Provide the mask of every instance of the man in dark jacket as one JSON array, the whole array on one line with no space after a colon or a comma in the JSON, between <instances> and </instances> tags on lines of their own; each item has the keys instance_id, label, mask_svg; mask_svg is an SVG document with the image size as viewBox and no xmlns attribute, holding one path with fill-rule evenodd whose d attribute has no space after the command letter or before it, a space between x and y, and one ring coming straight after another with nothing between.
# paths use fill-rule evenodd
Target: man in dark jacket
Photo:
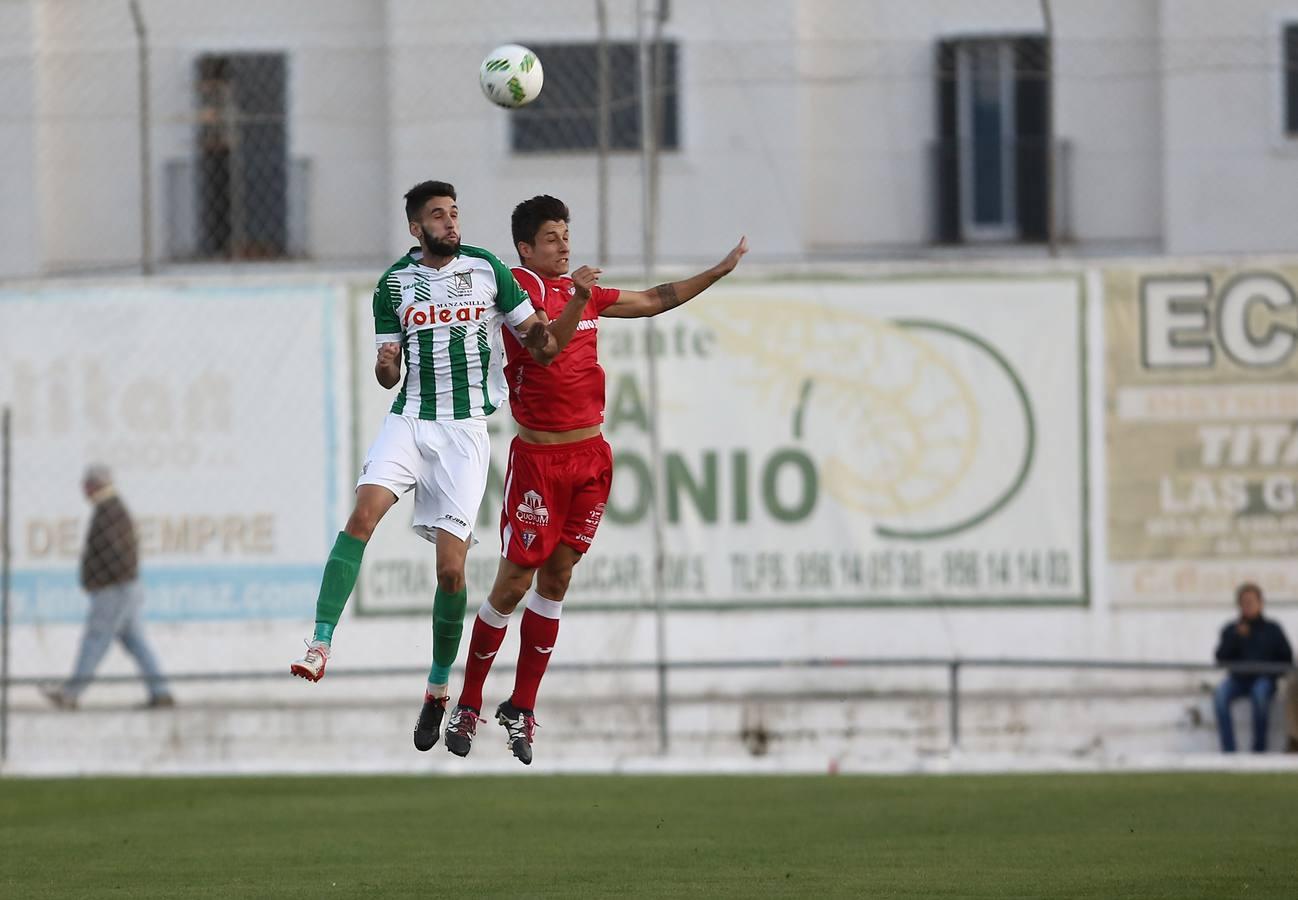
<instances>
[{"instance_id":1,"label":"man in dark jacket","mask_svg":"<svg viewBox=\"0 0 1298 900\"><path fill-rule=\"evenodd\" d=\"M108 469L101 465L91 465L83 478L84 493L94 507L80 564L80 582L90 597L90 608L73 677L60 686L44 691L51 702L63 709L75 708L80 694L92 679L96 668L115 638L133 656L146 680L150 708L174 706L174 702L152 650L144 636L141 620L143 593L138 580L138 541L130 515L114 488Z\"/></svg>"},{"instance_id":2,"label":"man in dark jacket","mask_svg":"<svg viewBox=\"0 0 1298 900\"><path fill-rule=\"evenodd\" d=\"M1236 599L1240 616L1223 627L1216 651L1216 660L1220 663L1293 663L1292 651L1280 624L1262 617L1263 593L1255 583L1244 583L1237 588ZM1230 672L1215 693L1215 710L1223 752L1235 752L1236 746L1230 707L1235 700L1247 697L1251 702L1253 718L1252 751L1257 754L1265 751L1270 705L1276 691L1277 675Z\"/></svg>"}]
</instances>

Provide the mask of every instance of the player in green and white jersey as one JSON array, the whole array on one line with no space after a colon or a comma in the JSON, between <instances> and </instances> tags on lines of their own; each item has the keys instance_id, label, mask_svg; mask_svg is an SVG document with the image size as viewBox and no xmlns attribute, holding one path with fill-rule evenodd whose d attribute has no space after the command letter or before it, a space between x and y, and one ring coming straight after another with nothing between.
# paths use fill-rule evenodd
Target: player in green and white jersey
<instances>
[{"instance_id":1,"label":"player in green and white jersey","mask_svg":"<svg viewBox=\"0 0 1298 900\"><path fill-rule=\"evenodd\" d=\"M446 700L449 671L458 651L466 603L465 560L487 479L490 449L485 420L506 397L501 329L509 326L536 360L546 366L562 348L554 334L570 334L589 296L574 296L553 324L541 319L507 267L490 252L461 244L455 189L445 182L429 181L415 186L405 196L409 232L420 244L386 270L375 289L373 304L377 351L375 377L384 388L402 386L376 440L370 448L357 483L355 506L326 563L316 607L316 627L305 656L292 663L290 672L313 682L323 677L335 626L355 585L364 548L379 521L405 491L414 490L413 530L436 545L437 587L434 600L433 662L414 741L421 751L435 745Z\"/></svg>"}]
</instances>

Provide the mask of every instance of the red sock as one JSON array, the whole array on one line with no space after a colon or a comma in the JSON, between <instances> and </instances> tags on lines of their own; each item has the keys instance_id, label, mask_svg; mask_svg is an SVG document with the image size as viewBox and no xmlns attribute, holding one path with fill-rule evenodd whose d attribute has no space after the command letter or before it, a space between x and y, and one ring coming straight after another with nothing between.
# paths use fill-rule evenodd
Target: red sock
<instances>
[{"instance_id":1,"label":"red sock","mask_svg":"<svg viewBox=\"0 0 1298 900\"><path fill-rule=\"evenodd\" d=\"M520 647L514 691L510 701L517 709L534 710L537 691L555 645L559 628L559 615L560 603L543 598L533 592L529 594L528 606L524 613L520 631Z\"/></svg>"},{"instance_id":2,"label":"red sock","mask_svg":"<svg viewBox=\"0 0 1298 900\"><path fill-rule=\"evenodd\" d=\"M459 705L471 707L481 712L483 684L506 633L506 624L496 625L485 620L484 616L491 618L494 622L508 622L508 618L501 615L485 603L474 620L466 663L464 687L458 701Z\"/></svg>"}]
</instances>

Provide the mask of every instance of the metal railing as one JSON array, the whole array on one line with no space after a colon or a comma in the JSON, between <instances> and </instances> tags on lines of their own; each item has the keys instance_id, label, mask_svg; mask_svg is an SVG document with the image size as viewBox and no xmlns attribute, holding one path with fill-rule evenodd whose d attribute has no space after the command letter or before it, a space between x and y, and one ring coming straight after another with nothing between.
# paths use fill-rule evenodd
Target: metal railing
<instances>
[{"instance_id":1,"label":"metal railing","mask_svg":"<svg viewBox=\"0 0 1298 900\"><path fill-rule=\"evenodd\" d=\"M994 669L1168 672L1228 672L1233 674L1285 676L1296 668L1286 663L1235 663L1227 664L1166 661L1067 659L923 657L880 658L855 657L851 658L779 658L718 660L554 662L548 668L549 673L576 673L677 672L712 670L734 671L751 670L866 669L897 668L945 670L948 713L948 743L951 750L960 748L961 720L961 672L970 669ZM209 683L286 680L285 670L167 674L169 682ZM427 667L402 666L330 670L330 680L395 677L423 677ZM25 676L9 678L0 690L16 687L36 687L60 680L64 676ZM95 682L110 684L137 683L144 680L139 674L97 676ZM666 728L666 716L661 716L659 728ZM511 671L512 666L500 665L500 671ZM7 730L7 722L0 722L0 731Z\"/></svg>"}]
</instances>

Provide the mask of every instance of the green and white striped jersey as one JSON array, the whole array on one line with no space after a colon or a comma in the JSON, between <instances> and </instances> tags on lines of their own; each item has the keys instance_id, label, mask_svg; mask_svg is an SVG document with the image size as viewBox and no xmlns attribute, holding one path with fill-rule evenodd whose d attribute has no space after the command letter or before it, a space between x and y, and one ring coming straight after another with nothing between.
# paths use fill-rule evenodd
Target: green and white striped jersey
<instances>
[{"instance_id":1,"label":"green and white striped jersey","mask_svg":"<svg viewBox=\"0 0 1298 900\"><path fill-rule=\"evenodd\" d=\"M378 283L373 296L376 344L398 342L402 344L407 375L390 412L426 420L482 418L492 413L508 394L503 372L502 323L516 327L534 313L530 300L501 261L484 249L461 245L460 254L439 270L421 264L422 252L416 247L389 268Z\"/></svg>"}]
</instances>

